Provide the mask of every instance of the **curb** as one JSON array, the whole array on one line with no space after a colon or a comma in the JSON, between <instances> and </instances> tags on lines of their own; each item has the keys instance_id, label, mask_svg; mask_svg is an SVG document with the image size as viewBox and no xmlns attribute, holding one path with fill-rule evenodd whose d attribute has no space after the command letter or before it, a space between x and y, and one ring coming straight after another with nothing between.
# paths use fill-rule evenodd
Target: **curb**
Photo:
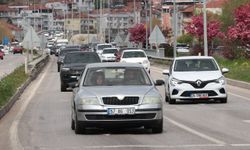
<instances>
[{"instance_id":1,"label":"curb","mask_svg":"<svg viewBox=\"0 0 250 150\"><path fill-rule=\"evenodd\" d=\"M35 78L36 80L36 78L46 65L49 61L49 55L45 55L47 56L44 56L36 62L32 68L31 73L29 77L21 86L21 87L17 89L16 93L9 99L8 103L1 108L0 109L0 119L10 110L16 101L17 101L24 91Z\"/></svg>"},{"instance_id":2,"label":"curb","mask_svg":"<svg viewBox=\"0 0 250 150\"><path fill-rule=\"evenodd\" d=\"M232 86L235 86L249 90L250 90L250 83L242 81L235 80L227 78L226 81L228 82L226 83Z\"/></svg>"}]
</instances>

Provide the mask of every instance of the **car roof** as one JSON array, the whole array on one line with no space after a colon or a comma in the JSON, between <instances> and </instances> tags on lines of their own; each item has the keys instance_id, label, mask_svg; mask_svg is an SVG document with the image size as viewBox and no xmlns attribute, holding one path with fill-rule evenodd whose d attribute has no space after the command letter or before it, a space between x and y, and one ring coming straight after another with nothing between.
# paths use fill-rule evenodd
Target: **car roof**
<instances>
[{"instance_id":1,"label":"car roof","mask_svg":"<svg viewBox=\"0 0 250 150\"><path fill-rule=\"evenodd\" d=\"M86 68L87 67L91 68L100 67L138 67L142 68L144 67L140 64L136 63L127 63L113 62L109 62L105 63L95 63L87 64Z\"/></svg>"},{"instance_id":2,"label":"car roof","mask_svg":"<svg viewBox=\"0 0 250 150\"><path fill-rule=\"evenodd\" d=\"M175 60L179 60L188 59L215 59L213 57L209 56L184 56L180 57L176 57Z\"/></svg>"}]
</instances>

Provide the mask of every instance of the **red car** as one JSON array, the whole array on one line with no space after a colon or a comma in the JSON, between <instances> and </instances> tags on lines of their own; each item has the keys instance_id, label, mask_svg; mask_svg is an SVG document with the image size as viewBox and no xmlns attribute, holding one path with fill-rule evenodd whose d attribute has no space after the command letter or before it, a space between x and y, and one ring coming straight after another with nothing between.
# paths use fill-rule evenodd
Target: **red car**
<instances>
[{"instance_id":1,"label":"red car","mask_svg":"<svg viewBox=\"0 0 250 150\"><path fill-rule=\"evenodd\" d=\"M4 60L3 59L4 55L4 52L0 50L0 59Z\"/></svg>"},{"instance_id":2,"label":"red car","mask_svg":"<svg viewBox=\"0 0 250 150\"><path fill-rule=\"evenodd\" d=\"M20 53L22 54L23 52L23 47L21 46L15 46L13 49L13 54Z\"/></svg>"}]
</instances>

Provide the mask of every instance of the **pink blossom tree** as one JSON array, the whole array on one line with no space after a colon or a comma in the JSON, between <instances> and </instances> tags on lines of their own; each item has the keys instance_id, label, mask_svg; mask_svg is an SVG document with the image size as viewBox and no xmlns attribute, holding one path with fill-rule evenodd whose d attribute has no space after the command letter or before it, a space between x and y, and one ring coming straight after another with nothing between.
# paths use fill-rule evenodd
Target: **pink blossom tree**
<instances>
[{"instance_id":1,"label":"pink blossom tree","mask_svg":"<svg viewBox=\"0 0 250 150\"><path fill-rule=\"evenodd\" d=\"M203 16L199 15L201 16L194 16L192 17L192 21L185 27L186 31L193 36L198 40L199 44L196 48L195 46L194 52L195 54L200 52L203 53L203 49L202 48L201 43L203 43L204 35L203 20ZM207 24L207 35L209 46L209 48L211 44L214 39L218 37L223 38L224 38L224 34L220 31L220 27L221 25L219 21L213 20L214 21L209 21ZM211 54L211 50L209 50L209 54Z\"/></svg>"},{"instance_id":2,"label":"pink blossom tree","mask_svg":"<svg viewBox=\"0 0 250 150\"><path fill-rule=\"evenodd\" d=\"M136 44L143 43L146 41L146 29L144 25L145 24L136 24L135 26L129 29L130 35L130 39L128 39L132 42L135 42Z\"/></svg>"},{"instance_id":3,"label":"pink blossom tree","mask_svg":"<svg viewBox=\"0 0 250 150\"><path fill-rule=\"evenodd\" d=\"M243 47L244 46L250 48L250 3L246 4L248 5L243 5L236 9L234 13L235 19L235 25L229 27L227 34L229 39L233 41L239 41Z\"/></svg>"}]
</instances>

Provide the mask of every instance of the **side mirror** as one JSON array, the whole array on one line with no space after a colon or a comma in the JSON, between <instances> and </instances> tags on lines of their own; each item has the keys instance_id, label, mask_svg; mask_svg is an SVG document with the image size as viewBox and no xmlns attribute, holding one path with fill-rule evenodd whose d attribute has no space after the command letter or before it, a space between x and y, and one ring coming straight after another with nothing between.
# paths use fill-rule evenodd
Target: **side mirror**
<instances>
[{"instance_id":1,"label":"side mirror","mask_svg":"<svg viewBox=\"0 0 250 150\"><path fill-rule=\"evenodd\" d=\"M117 53L113 54L116 56L117 56Z\"/></svg>"},{"instance_id":2,"label":"side mirror","mask_svg":"<svg viewBox=\"0 0 250 150\"><path fill-rule=\"evenodd\" d=\"M156 86L160 86L166 83L162 80L156 80L155 84Z\"/></svg>"},{"instance_id":3,"label":"side mirror","mask_svg":"<svg viewBox=\"0 0 250 150\"><path fill-rule=\"evenodd\" d=\"M168 70L163 70L162 74L164 75L168 75L169 76L170 75L170 71Z\"/></svg>"},{"instance_id":4,"label":"side mirror","mask_svg":"<svg viewBox=\"0 0 250 150\"><path fill-rule=\"evenodd\" d=\"M228 73L229 71L229 69L227 68L222 68L222 74Z\"/></svg>"}]
</instances>

